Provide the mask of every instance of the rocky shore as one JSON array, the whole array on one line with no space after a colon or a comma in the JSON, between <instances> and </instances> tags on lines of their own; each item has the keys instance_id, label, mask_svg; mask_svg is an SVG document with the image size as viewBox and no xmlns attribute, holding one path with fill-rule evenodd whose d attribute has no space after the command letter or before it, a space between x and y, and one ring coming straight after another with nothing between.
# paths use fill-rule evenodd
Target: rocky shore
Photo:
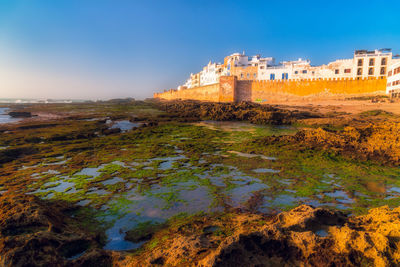
<instances>
[{"instance_id":1,"label":"rocky shore","mask_svg":"<svg viewBox=\"0 0 400 267\"><path fill-rule=\"evenodd\" d=\"M87 226L83 226L81 220L70 215L71 210L80 208L67 203L42 201L33 196L11 194L0 196L0 262L2 266L161 266L346 266L395 266L400 264L400 208L392 209L385 207L372 209L364 216L347 216L340 212L303 205L286 212L274 215L245 213L238 213L206 215L196 215L189 218L172 220L161 227L151 227L135 234L145 236L145 240L149 240L142 249L135 253L106 251L101 248L102 238L100 229L96 231Z\"/></svg>"},{"instance_id":2,"label":"rocky shore","mask_svg":"<svg viewBox=\"0 0 400 267\"><path fill-rule=\"evenodd\" d=\"M191 101L155 102L130 101L118 103L35 105L24 107L23 112L50 114L47 118L29 118L18 123L0 125L0 265L5 266L394 266L400 265L400 173L398 167L400 163L400 115L381 110L369 110L354 114L311 106L295 107L263 105L251 103L203 103ZM109 245L113 238L132 246L124 249ZM237 123L228 130L217 127L220 121ZM113 224L120 226L110 235ZM206 128L209 119L214 127Z\"/></svg>"}]
</instances>

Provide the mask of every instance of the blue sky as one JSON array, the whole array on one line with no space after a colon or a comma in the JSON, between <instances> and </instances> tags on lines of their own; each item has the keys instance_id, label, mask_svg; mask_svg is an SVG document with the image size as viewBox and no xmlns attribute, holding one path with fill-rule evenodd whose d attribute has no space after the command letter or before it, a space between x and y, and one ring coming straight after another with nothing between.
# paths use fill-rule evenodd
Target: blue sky
<instances>
[{"instance_id":1,"label":"blue sky","mask_svg":"<svg viewBox=\"0 0 400 267\"><path fill-rule=\"evenodd\" d=\"M104 99L118 97L129 97L142 98L151 97L154 92L175 87L183 82L191 72L197 72L209 61L223 61L223 57L231 53L245 51L248 55L257 54L275 57L278 61L296 59L300 57L310 59L314 65L323 64L339 58L350 58L355 49L393 48L394 53L400 53L400 1L340 1L234 1L215 1L139 0L0 0L0 98L51 98Z\"/></svg>"}]
</instances>

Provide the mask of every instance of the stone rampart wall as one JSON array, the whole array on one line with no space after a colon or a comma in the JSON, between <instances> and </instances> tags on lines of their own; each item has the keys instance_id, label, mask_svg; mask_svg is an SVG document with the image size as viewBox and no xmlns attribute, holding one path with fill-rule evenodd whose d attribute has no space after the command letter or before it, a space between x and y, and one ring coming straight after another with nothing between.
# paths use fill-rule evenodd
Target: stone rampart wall
<instances>
[{"instance_id":1,"label":"stone rampart wall","mask_svg":"<svg viewBox=\"0 0 400 267\"><path fill-rule=\"evenodd\" d=\"M168 100L179 99L185 100L190 99L195 100L217 102L249 101L256 102L267 102L271 100L294 99L316 99L344 98L354 96L358 96L376 94L384 94L386 89L386 78L350 79L345 78L341 79L318 79L296 80L262 81L247 81L237 80L235 76L225 76L220 78L220 83L188 89L174 90L154 94L154 98L160 98Z\"/></svg>"}]
</instances>

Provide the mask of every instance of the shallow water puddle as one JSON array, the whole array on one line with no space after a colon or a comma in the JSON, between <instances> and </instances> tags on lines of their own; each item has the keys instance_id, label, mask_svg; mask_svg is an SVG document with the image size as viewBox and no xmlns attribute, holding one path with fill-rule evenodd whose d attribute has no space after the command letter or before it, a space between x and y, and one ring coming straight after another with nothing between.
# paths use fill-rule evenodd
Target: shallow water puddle
<instances>
[{"instance_id":1,"label":"shallow water puddle","mask_svg":"<svg viewBox=\"0 0 400 267\"><path fill-rule=\"evenodd\" d=\"M335 198L338 202L345 204L350 204L356 202L351 198L349 197L345 191L340 190L336 190L336 191L329 193L325 193L327 196Z\"/></svg>"},{"instance_id":2,"label":"shallow water puddle","mask_svg":"<svg viewBox=\"0 0 400 267\"><path fill-rule=\"evenodd\" d=\"M16 122L22 120L19 118L14 118L8 115L9 109L10 108L0 108L0 124L7 123L11 123Z\"/></svg>"},{"instance_id":3,"label":"shallow water puddle","mask_svg":"<svg viewBox=\"0 0 400 267\"><path fill-rule=\"evenodd\" d=\"M326 231L327 230L321 229L314 232L314 233L319 236L322 237L326 237L330 234Z\"/></svg>"},{"instance_id":4,"label":"shallow water puddle","mask_svg":"<svg viewBox=\"0 0 400 267\"><path fill-rule=\"evenodd\" d=\"M104 185L112 185L120 182L124 182L124 180L118 177L114 177L114 178L100 182Z\"/></svg>"},{"instance_id":5,"label":"shallow water puddle","mask_svg":"<svg viewBox=\"0 0 400 267\"><path fill-rule=\"evenodd\" d=\"M73 183L61 180L57 180L59 181L50 182L46 183L41 187L46 189L39 189L33 192L34 193L44 193L54 191L54 192L63 193L61 192L68 193L73 193L77 192L75 188L75 183ZM70 189L67 191L65 190Z\"/></svg>"},{"instance_id":6,"label":"shallow water puddle","mask_svg":"<svg viewBox=\"0 0 400 267\"><path fill-rule=\"evenodd\" d=\"M112 124L111 129L118 128L123 132L126 132L131 130L134 128L140 127L143 124L141 123L133 123L127 120L123 120L119 121L114 121L116 122L108 121L109 124L113 123Z\"/></svg>"},{"instance_id":7,"label":"shallow water puddle","mask_svg":"<svg viewBox=\"0 0 400 267\"><path fill-rule=\"evenodd\" d=\"M187 157L183 155L177 155L179 156L165 157L159 157L150 159L151 162L156 161L161 161L161 162L158 167L158 169L163 170L171 169L174 162L178 161L179 160L186 159Z\"/></svg>"},{"instance_id":8,"label":"shallow water puddle","mask_svg":"<svg viewBox=\"0 0 400 267\"><path fill-rule=\"evenodd\" d=\"M253 169L252 171L256 173L279 173L280 171L281 170L277 170L266 168L259 168L257 169Z\"/></svg>"},{"instance_id":9,"label":"shallow water puddle","mask_svg":"<svg viewBox=\"0 0 400 267\"><path fill-rule=\"evenodd\" d=\"M242 157L251 158L260 157L261 159L268 160L275 160L278 158L274 157L268 157L263 155L257 154L252 154L246 153L235 151L227 151L228 153L235 154Z\"/></svg>"},{"instance_id":10,"label":"shallow water puddle","mask_svg":"<svg viewBox=\"0 0 400 267\"><path fill-rule=\"evenodd\" d=\"M278 158L257 154L244 153L236 151L227 151L233 159L235 156L253 158L255 160L245 160L253 164L252 168L241 171L240 166L230 166L219 163L210 162L214 152L204 153L198 158L193 159L172 144L167 144L169 154L173 146L175 150L170 156L136 159L126 163L116 161L95 167L84 168L69 177L60 177L60 184L53 182L42 185L45 190L35 192L50 192L45 198L51 198L61 195L53 192L64 194L77 193L70 197L79 205L99 208L98 220L110 222L110 227L105 231L108 239L104 249L115 250L130 250L140 247L144 242L134 243L125 240L125 233L141 222L163 222L176 215L183 213L190 215L199 212L223 211L232 208L243 208L265 212L270 212L274 210L282 210L302 204L308 204L316 206L330 206L345 210L349 208L355 202L338 183L341 183L340 177L332 174L324 175L318 180L312 179L299 181L297 176L284 173L277 175L268 175L282 172L278 170L265 168L266 160L270 161ZM400 189L393 187L391 192L395 194L400 193ZM341 188L333 192L333 188Z\"/></svg>"},{"instance_id":11,"label":"shallow water puddle","mask_svg":"<svg viewBox=\"0 0 400 267\"><path fill-rule=\"evenodd\" d=\"M228 196L229 196L232 207L238 207L242 204L248 201L252 195L252 193L263 189L268 189L269 187L268 185L260 183L253 183L246 185L242 185L234 188L228 192Z\"/></svg>"},{"instance_id":12,"label":"shallow water puddle","mask_svg":"<svg viewBox=\"0 0 400 267\"><path fill-rule=\"evenodd\" d=\"M108 239L107 243L104 248L112 250L131 250L139 247L145 242L133 243L124 239L126 231L135 227L138 222L148 221L157 222L163 222L169 218L180 213L185 212L189 214L195 213L201 211L210 211L209 207L212 201L206 187L200 186L196 188L190 188L196 183L190 182L176 184L174 187L162 187L155 185L147 192L140 193L135 189L123 197L131 202L125 208L125 213L123 217L116 220L111 228L106 231ZM112 206L114 202L113 200L110 204ZM107 218L112 220L112 216Z\"/></svg>"}]
</instances>

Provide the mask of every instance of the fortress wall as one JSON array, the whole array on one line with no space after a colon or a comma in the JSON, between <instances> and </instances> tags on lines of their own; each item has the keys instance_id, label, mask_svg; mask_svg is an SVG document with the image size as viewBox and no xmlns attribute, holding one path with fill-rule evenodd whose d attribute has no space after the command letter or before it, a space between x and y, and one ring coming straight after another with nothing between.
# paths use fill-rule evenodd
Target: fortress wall
<instances>
[{"instance_id":1,"label":"fortress wall","mask_svg":"<svg viewBox=\"0 0 400 267\"><path fill-rule=\"evenodd\" d=\"M237 81L237 85L236 89L237 93L236 101L243 101L264 102L270 100L295 99L302 99L306 98L317 99L340 98L345 98L351 96L356 96L372 94L384 94L386 89L386 78L353 79L342 78L344 79L327 79L321 80L317 79L297 80L256 81Z\"/></svg>"},{"instance_id":2,"label":"fortress wall","mask_svg":"<svg viewBox=\"0 0 400 267\"><path fill-rule=\"evenodd\" d=\"M316 99L343 98L354 96L377 94L384 94L386 89L386 78L378 78L352 79L348 78L336 79L318 79L296 80L255 81L237 80L236 76L222 76L219 83L210 85L177 91L178 90L172 90L161 93L154 94L154 98L160 98L168 100L179 99L185 100L187 99L216 102L250 101L257 102L267 102L271 100L296 99Z\"/></svg>"},{"instance_id":3,"label":"fortress wall","mask_svg":"<svg viewBox=\"0 0 400 267\"><path fill-rule=\"evenodd\" d=\"M206 101L215 102L220 102L220 83L215 83L217 84L213 84L205 86L196 87L188 89L176 90L170 90L162 93L158 93L154 94L154 98L159 98L167 100L176 100L174 99L189 100L189 99L194 100Z\"/></svg>"}]
</instances>

